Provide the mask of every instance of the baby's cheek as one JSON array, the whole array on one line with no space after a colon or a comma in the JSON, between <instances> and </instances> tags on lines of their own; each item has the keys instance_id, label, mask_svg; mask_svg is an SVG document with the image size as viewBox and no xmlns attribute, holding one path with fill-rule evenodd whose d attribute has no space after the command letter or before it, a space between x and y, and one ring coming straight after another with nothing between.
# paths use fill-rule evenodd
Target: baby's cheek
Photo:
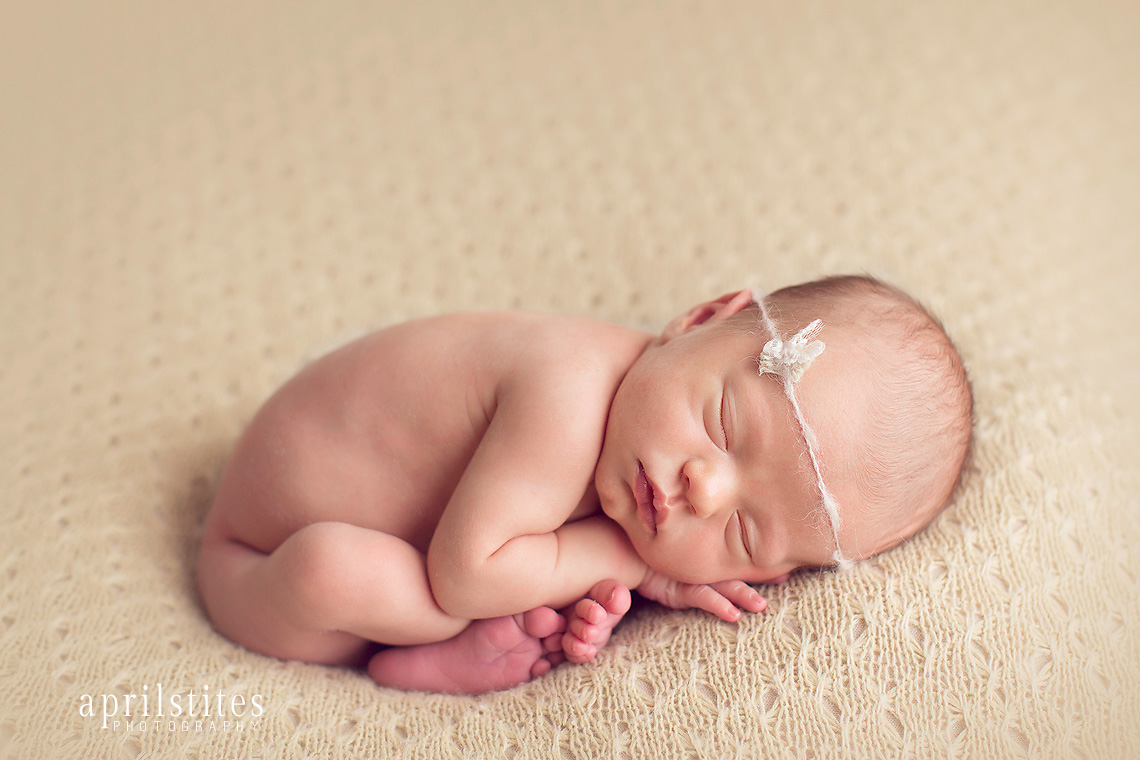
<instances>
[{"instance_id":1,"label":"baby's cheek","mask_svg":"<svg viewBox=\"0 0 1140 760\"><path fill-rule=\"evenodd\" d=\"M722 568L718 568L715 563L708 561L708 556L698 552L685 549L671 552L669 556L659 559L660 566L659 571L673 579L690 584L707 584L731 579L723 577L726 573Z\"/></svg>"}]
</instances>

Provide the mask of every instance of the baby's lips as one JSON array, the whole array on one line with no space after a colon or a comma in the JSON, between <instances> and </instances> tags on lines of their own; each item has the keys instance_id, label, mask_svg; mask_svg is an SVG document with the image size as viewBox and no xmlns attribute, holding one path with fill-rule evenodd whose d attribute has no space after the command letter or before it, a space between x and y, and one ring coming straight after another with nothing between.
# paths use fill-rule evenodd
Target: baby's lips
<instances>
[{"instance_id":1,"label":"baby's lips","mask_svg":"<svg viewBox=\"0 0 1140 760\"><path fill-rule=\"evenodd\" d=\"M634 494L637 504L638 517L654 535L657 531L657 513L654 507L654 492L643 465L639 461L638 469L634 484Z\"/></svg>"}]
</instances>

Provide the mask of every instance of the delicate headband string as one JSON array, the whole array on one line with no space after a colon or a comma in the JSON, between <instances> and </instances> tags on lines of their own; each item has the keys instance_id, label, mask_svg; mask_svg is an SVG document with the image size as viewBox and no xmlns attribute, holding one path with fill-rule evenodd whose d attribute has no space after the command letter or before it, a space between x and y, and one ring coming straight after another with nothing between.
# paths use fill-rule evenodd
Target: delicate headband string
<instances>
[{"instance_id":1,"label":"delicate headband string","mask_svg":"<svg viewBox=\"0 0 1140 760\"><path fill-rule=\"evenodd\" d=\"M839 541L841 522L838 502L824 482L818 454L818 441L813 430L804 417L793 386L824 348L822 341L812 340L822 327L822 322L817 319L810 323L792 338L787 340L782 339L768 312L762 295L753 290L753 300L757 303L764 326L771 337L758 360L758 369L761 374L771 374L779 378L804 437L818 488L831 525L836 547L833 558L841 570L849 568L855 563L843 554Z\"/></svg>"}]
</instances>

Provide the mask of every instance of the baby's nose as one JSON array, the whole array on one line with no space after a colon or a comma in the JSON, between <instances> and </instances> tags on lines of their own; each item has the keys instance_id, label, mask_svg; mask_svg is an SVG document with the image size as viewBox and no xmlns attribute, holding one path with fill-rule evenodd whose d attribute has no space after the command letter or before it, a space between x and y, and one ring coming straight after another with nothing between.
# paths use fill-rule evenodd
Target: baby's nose
<instances>
[{"instance_id":1,"label":"baby's nose","mask_svg":"<svg viewBox=\"0 0 1140 760\"><path fill-rule=\"evenodd\" d=\"M710 517L722 511L731 500L732 496L731 478L727 467L717 467L714 463L701 459L692 459L682 469L682 477L685 487L685 496L694 515L702 519Z\"/></svg>"}]
</instances>

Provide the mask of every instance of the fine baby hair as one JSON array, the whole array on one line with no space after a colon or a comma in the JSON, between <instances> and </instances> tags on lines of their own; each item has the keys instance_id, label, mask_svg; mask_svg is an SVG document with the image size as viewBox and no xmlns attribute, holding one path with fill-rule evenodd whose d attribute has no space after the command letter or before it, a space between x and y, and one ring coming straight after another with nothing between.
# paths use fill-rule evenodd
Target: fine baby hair
<instances>
[{"instance_id":1,"label":"fine baby hair","mask_svg":"<svg viewBox=\"0 0 1140 760\"><path fill-rule=\"evenodd\" d=\"M901 290L869 276L847 274L783 288L763 297L754 291L754 322L769 338L757 360L759 372L779 379L805 444L824 513L835 541L834 562L839 569L851 568L853 561L887 550L921 530L939 514L957 490L972 448L973 396L963 362L944 328L922 305ZM869 414L856 446L822 448L795 390L806 369L824 352L825 342L814 339L826 325L826 334L858 349L832 359L849 364L851 373L865 376L865 383L853 382L825 390L828 394L859 395ZM852 481L867 518L845 534L844 507L828 487L828 482Z\"/></svg>"}]
</instances>

